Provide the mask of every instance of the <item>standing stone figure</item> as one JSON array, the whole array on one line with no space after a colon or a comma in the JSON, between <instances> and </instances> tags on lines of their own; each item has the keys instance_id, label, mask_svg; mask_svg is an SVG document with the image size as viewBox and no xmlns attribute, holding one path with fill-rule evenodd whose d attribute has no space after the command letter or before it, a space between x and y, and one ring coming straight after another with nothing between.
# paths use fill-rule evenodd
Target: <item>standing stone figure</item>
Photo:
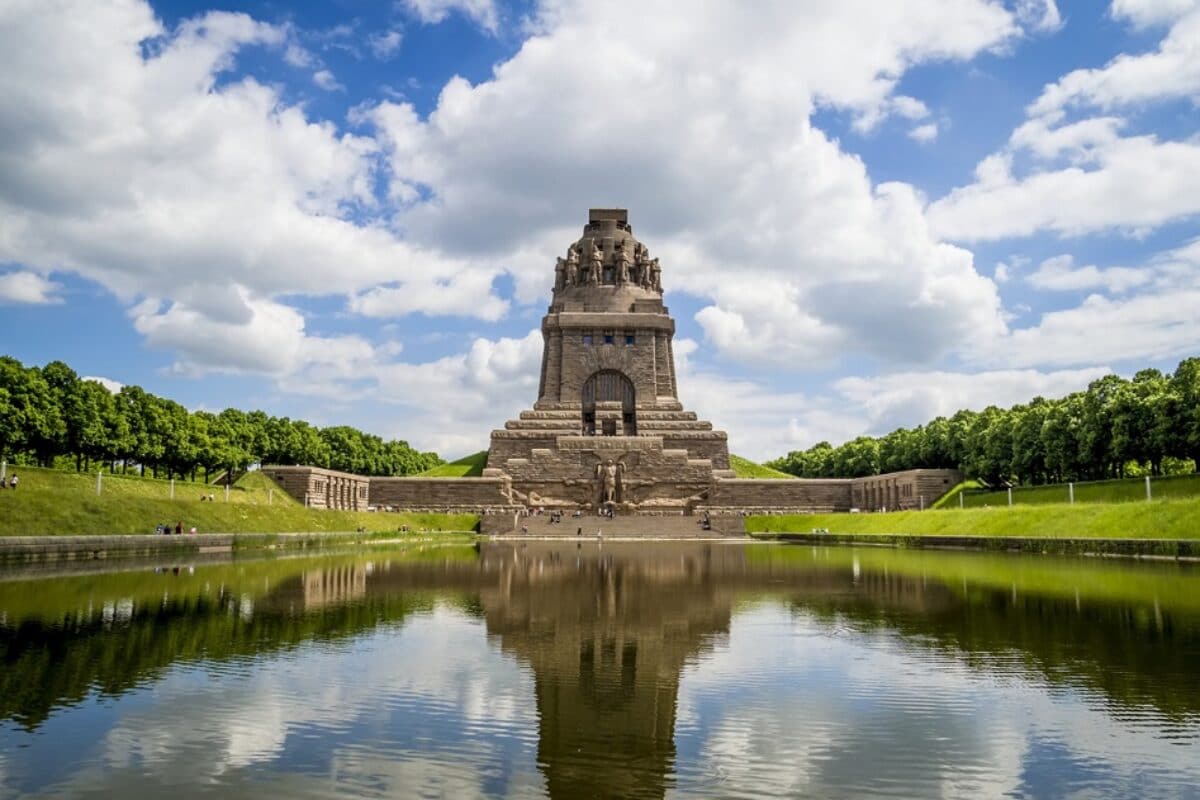
<instances>
[{"instance_id":1,"label":"standing stone figure","mask_svg":"<svg viewBox=\"0 0 1200 800\"><path fill-rule=\"evenodd\" d=\"M615 503L620 502L620 480L623 476L625 465L621 463L614 463L613 459L608 459L602 464L597 464L595 473L600 486L601 504Z\"/></svg>"},{"instance_id":2,"label":"standing stone figure","mask_svg":"<svg viewBox=\"0 0 1200 800\"><path fill-rule=\"evenodd\" d=\"M588 282L594 284L599 285L601 282L603 259L603 253L593 240L592 248L589 260L589 267Z\"/></svg>"},{"instance_id":3,"label":"standing stone figure","mask_svg":"<svg viewBox=\"0 0 1200 800\"><path fill-rule=\"evenodd\" d=\"M622 244L617 254L617 283L620 285L630 282L630 255L628 251L628 240Z\"/></svg>"},{"instance_id":4,"label":"standing stone figure","mask_svg":"<svg viewBox=\"0 0 1200 800\"><path fill-rule=\"evenodd\" d=\"M573 286L578 283L579 271L579 251L573 243L568 250L565 269L565 282L567 286Z\"/></svg>"},{"instance_id":5,"label":"standing stone figure","mask_svg":"<svg viewBox=\"0 0 1200 800\"><path fill-rule=\"evenodd\" d=\"M566 263L564 259L560 257L556 259L554 291L559 291L564 288L565 284L566 267Z\"/></svg>"},{"instance_id":6,"label":"standing stone figure","mask_svg":"<svg viewBox=\"0 0 1200 800\"><path fill-rule=\"evenodd\" d=\"M660 292L662 291L661 282L661 269L659 263L659 259L656 257L649 262L650 282L649 288Z\"/></svg>"},{"instance_id":7,"label":"standing stone figure","mask_svg":"<svg viewBox=\"0 0 1200 800\"><path fill-rule=\"evenodd\" d=\"M635 266L633 278L634 282L646 289L648 280L648 250L639 242L635 248Z\"/></svg>"}]
</instances>

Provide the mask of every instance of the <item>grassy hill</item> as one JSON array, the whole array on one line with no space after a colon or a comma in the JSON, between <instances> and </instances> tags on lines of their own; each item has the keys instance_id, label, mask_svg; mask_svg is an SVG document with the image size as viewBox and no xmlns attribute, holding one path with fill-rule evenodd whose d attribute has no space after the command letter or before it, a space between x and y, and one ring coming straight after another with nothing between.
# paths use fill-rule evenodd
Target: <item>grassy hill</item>
<instances>
[{"instance_id":1,"label":"grassy hill","mask_svg":"<svg viewBox=\"0 0 1200 800\"><path fill-rule=\"evenodd\" d=\"M1074 494L1076 503L1107 503L1146 502L1144 477L1132 479L1083 482L1075 483ZM1200 497L1200 474L1183 475L1152 478L1152 496L1156 499L1183 499ZM1067 483L1032 487L1017 487L1013 489L1013 505L1053 504L1066 503L1069 497ZM963 504L967 509L1008 505L1006 490L983 492L966 490L964 494ZM946 506L957 506L959 501L955 497L952 502L946 502Z\"/></svg>"},{"instance_id":2,"label":"grassy hill","mask_svg":"<svg viewBox=\"0 0 1200 800\"><path fill-rule=\"evenodd\" d=\"M1166 539L1200 539L1200 498L1133 503L1109 503L1043 504L1023 506L912 511L875 514L830 514L757 516L746 519L746 530L751 533L772 532L810 532L814 529L825 529L834 534L963 535L1063 538Z\"/></svg>"},{"instance_id":3,"label":"grassy hill","mask_svg":"<svg viewBox=\"0 0 1200 800\"><path fill-rule=\"evenodd\" d=\"M769 479L794 479L795 476L770 468L736 455L730 454L730 465L738 478Z\"/></svg>"},{"instance_id":4,"label":"grassy hill","mask_svg":"<svg viewBox=\"0 0 1200 800\"><path fill-rule=\"evenodd\" d=\"M452 462L440 465L421 473L416 477L478 477L482 475L483 470L486 465L488 452L484 450L464 457Z\"/></svg>"},{"instance_id":5,"label":"grassy hill","mask_svg":"<svg viewBox=\"0 0 1200 800\"><path fill-rule=\"evenodd\" d=\"M394 531L405 524L412 530L472 530L478 519L472 515L322 511L305 508L258 471L249 473L232 486L226 503L224 487L176 481L173 500L169 481L138 477L104 476L101 495L96 495L96 476L27 467L9 468L20 477L19 490L0 490L0 535L153 533L157 523L175 525L178 521L203 533L354 531L361 528L374 532ZM215 501L199 500L212 493Z\"/></svg>"}]
</instances>

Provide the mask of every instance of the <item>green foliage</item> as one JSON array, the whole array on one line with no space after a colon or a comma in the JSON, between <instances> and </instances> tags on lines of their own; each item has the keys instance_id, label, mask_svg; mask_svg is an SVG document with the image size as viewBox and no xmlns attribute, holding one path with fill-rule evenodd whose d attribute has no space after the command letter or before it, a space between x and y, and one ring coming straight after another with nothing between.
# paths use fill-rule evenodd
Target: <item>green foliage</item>
<instances>
[{"instance_id":1,"label":"green foliage","mask_svg":"<svg viewBox=\"0 0 1200 800\"><path fill-rule=\"evenodd\" d=\"M753 516L746 519L746 530L751 533L774 532L810 532L814 529L826 529L835 534L956 535L1001 537L1143 539L1200 539L1200 498L1136 503L1097 504L1054 504L999 507L896 512L883 514L836 514Z\"/></svg>"},{"instance_id":2,"label":"green foliage","mask_svg":"<svg viewBox=\"0 0 1200 800\"><path fill-rule=\"evenodd\" d=\"M794 476L754 462L739 456L730 454L730 466L738 478L761 479L792 479Z\"/></svg>"},{"instance_id":3,"label":"green foliage","mask_svg":"<svg viewBox=\"0 0 1200 800\"><path fill-rule=\"evenodd\" d=\"M65 363L54 361L41 368L27 368L14 358L0 356L0 457L20 465L31 464L49 467L65 458L73 461L76 471L91 471L93 461L114 471L118 462L123 473L132 466L140 472L148 470L153 477L195 477L201 469L207 478L217 471L241 472L254 463L305 464L371 475L413 475L442 463L436 453L420 453L401 440L388 441L347 426L319 429L305 422L267 416L264 412L227 409L216 415L205 411L190 412L176 402L154 396L137 386L125 386L114 395L98 382L80 379Z\"/></svg>"},{"instance_id":4,"label":"green foliage","mask_svg":"<svg viewBox=\"0 0 1200 800\"><path fill-rule=\"evenodd\" d=\"M420 477L478 477L482 475L487 462L488 452L484 450L464 457L449 463L439 465L420 473Z\"/></svg>"},{"instance_id":5,"label":"green foliage","mask_svg":"<svg viewBox=\"0 0 1200 800\"><path fill-rule=\"evenodd\" d=\"M9 468L20 475L20 489L0 491L0 535L153 534L156 524L182 524L206 533L279 532L392 531L407 525L410 531L472 531L479 522L475 515L330 511L304 508L259 472L248 473L230 487L229 502L225 502L225 488L177 481L173 501L169 481L107 474L102 480L102 495L96 496L96 476L30 467ZM212 494L214 502L199 499Z\"/></svg>"},{"instance_id":6,"label":"green foliage","mask_svg":"<svg viewBox=\"0 0 1200 800\"><path fill-rule=\"evenodd\" d=\"M1039 485L1072 481L1091 481L1147 474L1158 476L1174 474L1181 469L1195 470L1200 461L1200 357L1182 360L1171 376L1154 369L1140 370L1130 381L1112 374L1092 382L1086 390L1060 399L1037 398L1005 410L992 406L981 411L961 410L949 418L939 417L915 429L898 429L880 438L860 437L835 448L826 441L767 463L769 467L804 478L853 477L911 469L956 467L990 485Z\"/></svg>"}]
</instances>

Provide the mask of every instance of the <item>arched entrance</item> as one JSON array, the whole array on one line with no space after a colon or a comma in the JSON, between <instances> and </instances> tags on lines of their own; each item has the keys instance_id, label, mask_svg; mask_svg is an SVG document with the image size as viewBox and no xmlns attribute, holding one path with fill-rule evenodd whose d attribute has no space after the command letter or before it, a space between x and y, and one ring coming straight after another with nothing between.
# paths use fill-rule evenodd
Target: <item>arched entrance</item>
<instances>
[{"instance_id":1,"label":"arched entrance","mask_svg":"<svg viewBox=\"0 0 1200 800\"><path fill-rule=\"evenodd\" d=\"M583 428L586 435L616 435L616 420L612 418L601 420L597 426L596 404L604 402L621 402L623 435L636 435L635 392L633 383L621 372L614 370L601 370L588 378L582 389L582 398Z\"/></svg>"}]
</instances>

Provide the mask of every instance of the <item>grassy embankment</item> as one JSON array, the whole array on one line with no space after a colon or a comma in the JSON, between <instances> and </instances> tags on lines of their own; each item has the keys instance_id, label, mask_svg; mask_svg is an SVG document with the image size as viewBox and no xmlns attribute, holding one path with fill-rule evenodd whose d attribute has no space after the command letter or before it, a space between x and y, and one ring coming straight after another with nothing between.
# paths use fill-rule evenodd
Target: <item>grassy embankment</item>
<instances>
[{"instance_id":1,"label":"grassy embankment","mask_svg":"<svg viewBox=\"0 0 1200 800\"><path fill-rule=\"evenodd\" d=\"M1032 537L1051 539L1078 538L1131 539L1200 539L1200 498L1155 500L1151 502L1050 504L1004 506L998 507L896 512L880 514L832 514L756 516L746 519L746 530L753 534L788 532L808 533L815 529L826 529L832 534L870 534L920 536Z\"/></svg>"},{"instance_id":2,"label":"grassy embankment","mask_svg":"<svg viewBox=\"0 0 1200 800\"><path fill-rule=\"evenodd\" d=\"M737 478L758 479L794 479L794 476L757 463L736 455L730 454L730 466L734 471Z\"/></svg>"},{"instance_id":3,"label":"grassy embankment","mask_svg":"<svg viewBox=\"0 0 1200 800\"><path fill-rule=\"evenodd\" d=\"M298 532L333 532L346 531L391 532L405 525L412 531L471 531L478 521L474 515L324 511L305 508L258 471L249 473L232 486L226 503L224 486L176 481L174 499L170 498L170 482L138 477L104 476L101 495L96 495L96 475L23 467L9 469L20 476L20 489L0 491L0 535L152 534L156 524L183 522L186 530L194 526L200 533ZM200 496L212 493L214 501L201 501Z\"/></svg>"},{"instance_id":4,"label":"grassy embankment","mask_svg":"<svg viewBox=\"0 0 1200 800\"><path fill-rule=\"evenodd\" d=\"M1076 503L1103 503L1144 502L1146 498L1144 477L1128 479L1085 482L1074 483L1074 495ZM1200 497L1200 474L1183 475L1151 478L1151 494L1156 499L1184 499ZM1067 483L1031 487L1014 487L1013 505L1058 504L1069 502L1069 489ZM977 508L1008 505L1007 490L985 492L973 491L969 488L964 492L963 505L967 508ZM959 502L956 496L951 502L948 494L946 506L957 506Z\"/></svg>"},{"instance_id":5,"label":"grassy embankment","mask_svg":"<svg viewBox=\"0 0 1200 800\"><path fill-rule=\"evenodd\" d=\"M465 456L455 461L440 465L419 474L415 477L480 477L486 464L488 454L486 450Z\"/></svg>"}]
</instances>

